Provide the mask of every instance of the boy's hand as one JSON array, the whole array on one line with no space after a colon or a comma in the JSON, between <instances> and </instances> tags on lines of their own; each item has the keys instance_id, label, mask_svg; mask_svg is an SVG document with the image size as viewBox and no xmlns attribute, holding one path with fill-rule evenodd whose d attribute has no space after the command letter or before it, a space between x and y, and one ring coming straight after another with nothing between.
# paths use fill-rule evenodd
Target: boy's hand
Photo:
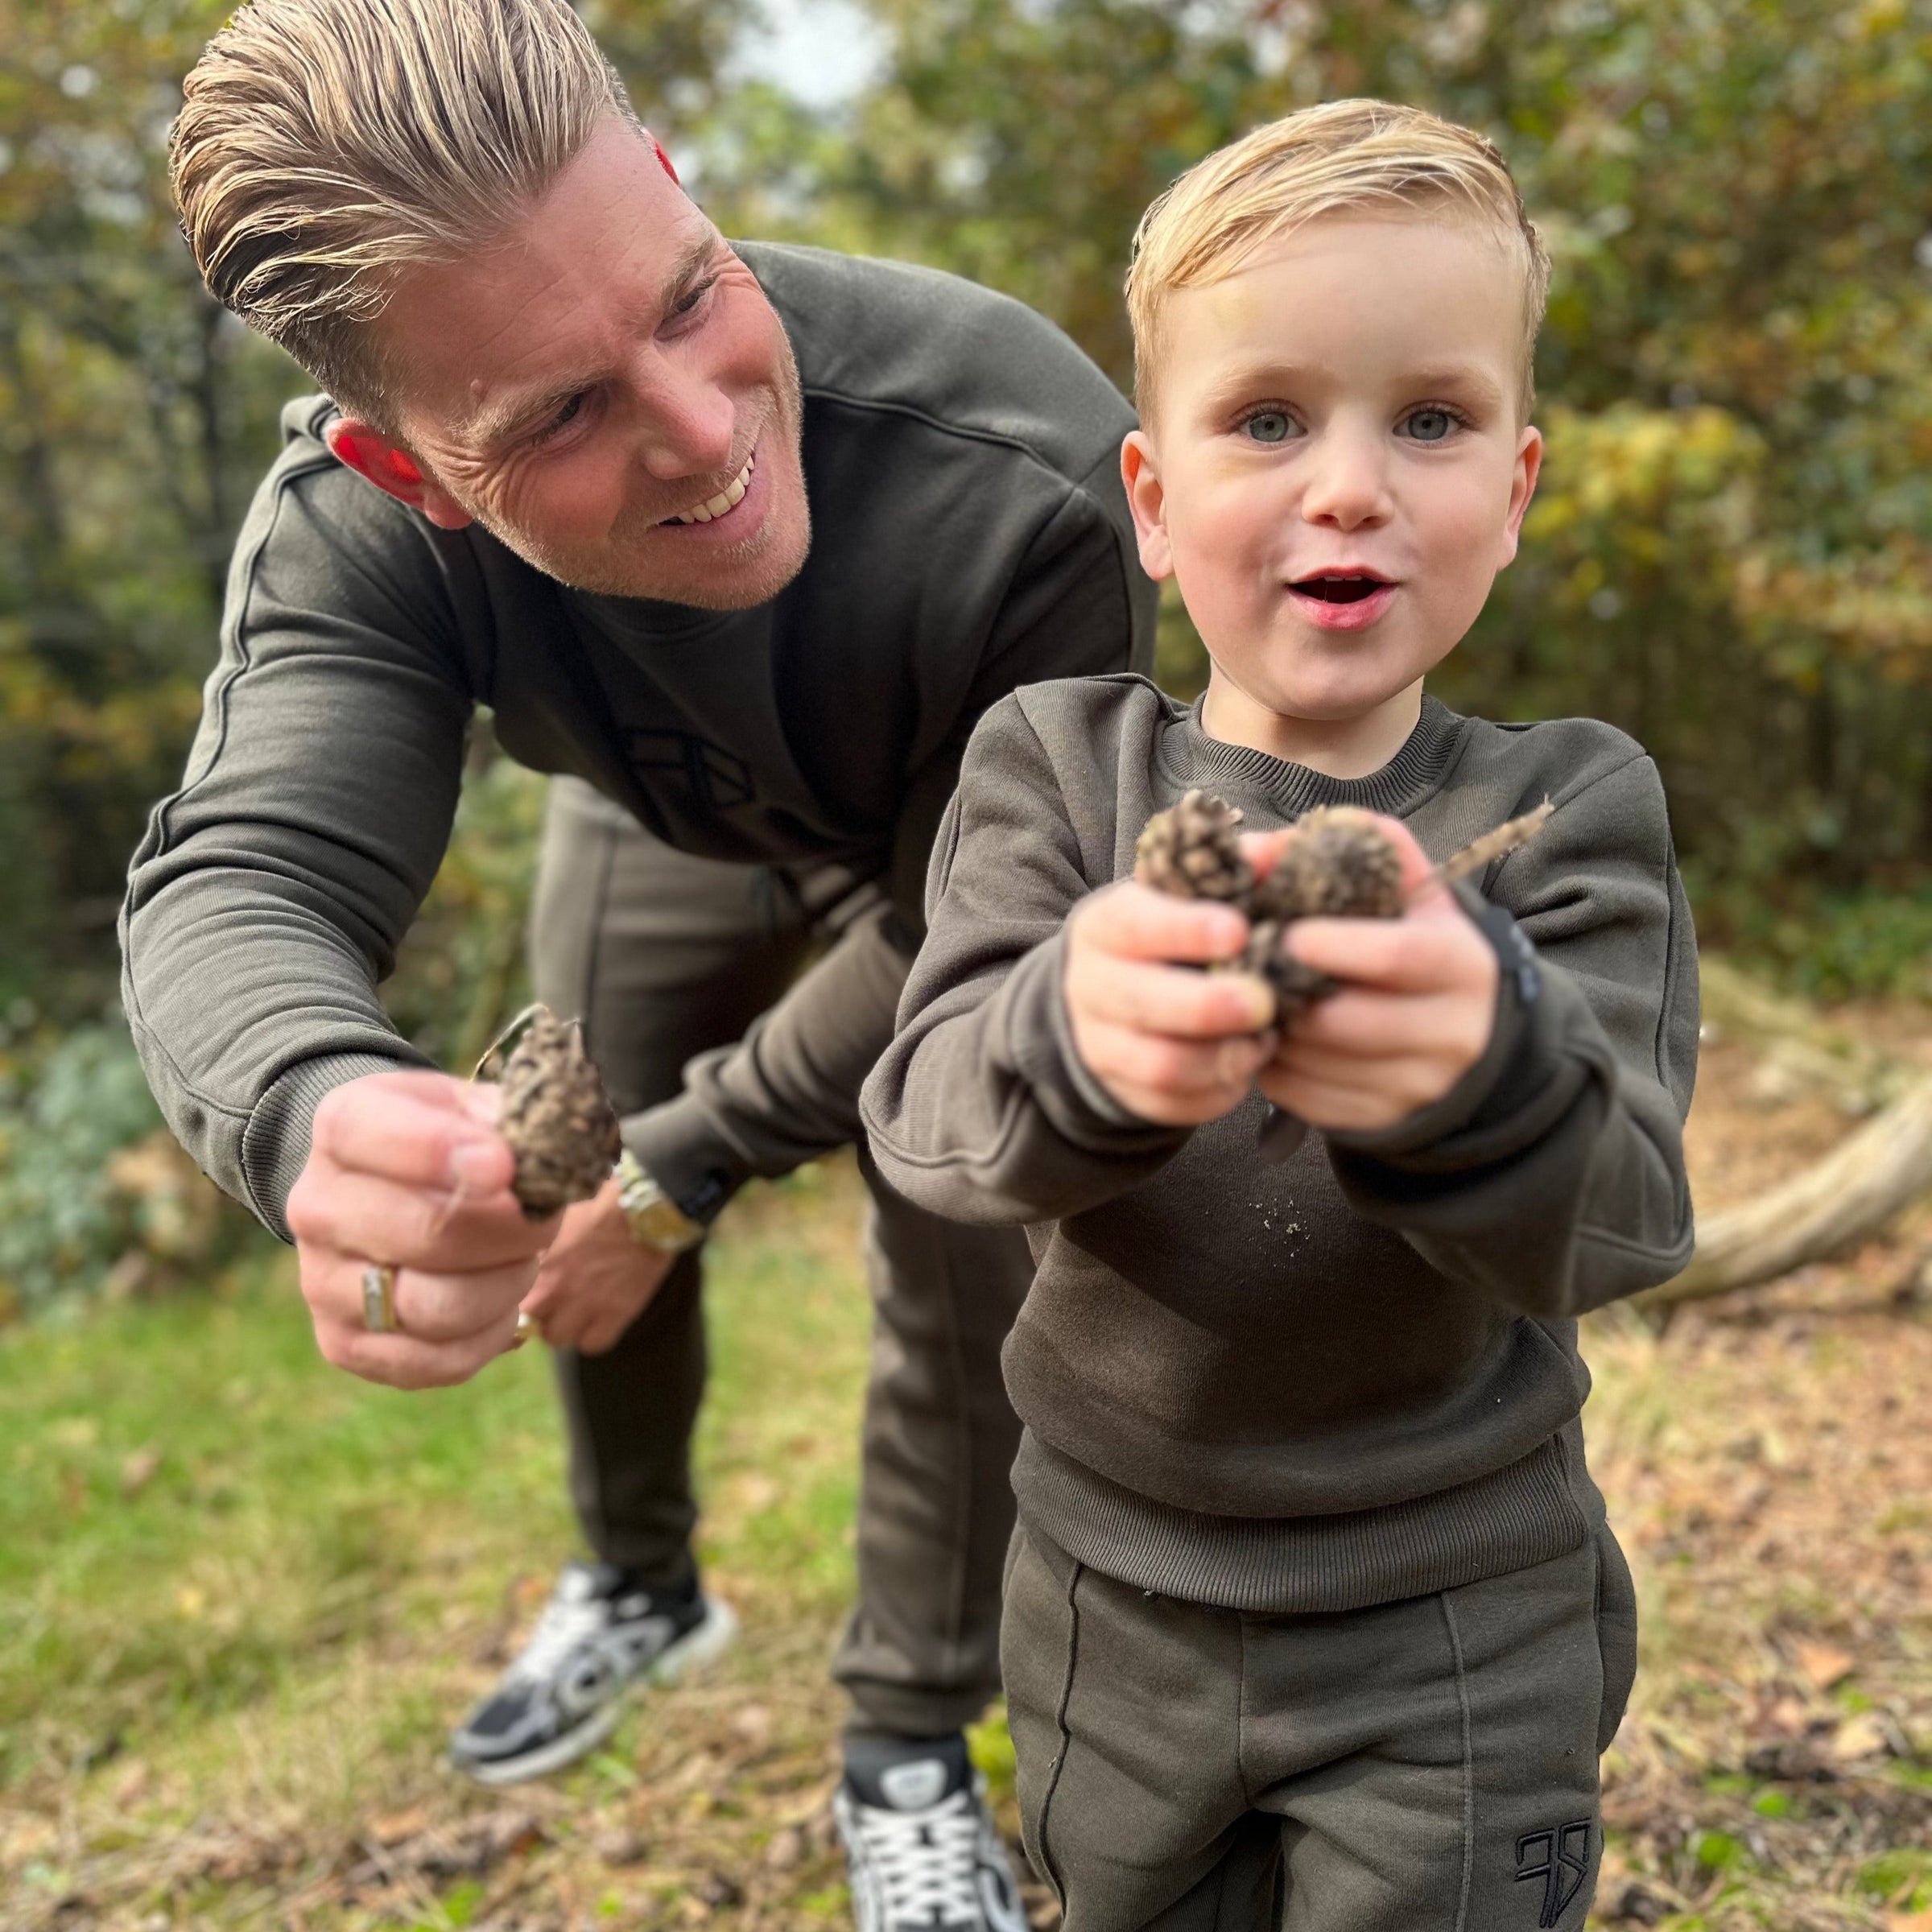
<instances>
[{"instance_id":1,"label":"boy's hand","mask_svg":"<svg viewBox=\"0 0 1932 1932\"><path fill-rule=\"evenodd\" d=\"M1267 1023L1273 1004L1263 984L1249 974L1208 975L1189 968L1232 957L1243 948L1249 929L1241 913L1218 902L1179 898L1129 881L1097 890L1068 917L1065 992L1074 1042L1084 1065L1118 1101L1146 1119L1165 1125L1193 1125L1218 1117L1242 1102L1274 1045L1274 1035L1257 1031Z\"/></svg>"},{"instance_id":2,"label":"boy's hand","mask_svg":"<svg viewBox=\"0 0 1932 1932\"><path fill-rule=\"evenodd\" d=\"M1386 1129L1443 1097L1487 1050L1493 1028L1499 970L1494 951L1443 884L1426 881L1433 869L1405 824L1384 817L1380 825L1402 853L1405 882L1416 894L1400 919L1324 919L1296 922L1286 940L1293 956L1344 983L1340 993L1314 1003L1287 1028L1256 1082L1269 1100L1317 1127L1359 1132Z\"/></svg>"}]
</instances>

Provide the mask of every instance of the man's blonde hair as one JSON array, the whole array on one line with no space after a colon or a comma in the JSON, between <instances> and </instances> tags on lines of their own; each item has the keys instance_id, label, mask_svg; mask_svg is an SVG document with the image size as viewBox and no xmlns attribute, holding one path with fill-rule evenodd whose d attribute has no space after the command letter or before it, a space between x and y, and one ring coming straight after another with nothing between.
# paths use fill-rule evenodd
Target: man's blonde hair
<instances>
[{"instance_id":1,"label":"man's blonde hair","mask_svg":"<svg viewBox=\"0 0 1932 1932\"><path fill-rule=\"evenodd\" d=\"M244 320L282 345L346 409L394 431L394 388L369 328L405 266L456 260L497 236L577 156L605 116L637 123L624 86L566 0L249 0L210 43L184 83L184 105L170 134L171 176L183 232L211 292Z\"/></svg>"},{"instance_id":2,"label":"man's blonde hair","mask_svg":"<svg viewBox=\"0 0 1932 1932\"><path fill-rule=\"evenodd\" d=\"M1125 290L1135 347L1136 393L1144 420L1150 417L1162 345L1163 299L1171 290L1211 283L1232 275L1260 249L1313 219L1337 214L1436 211L1491 230L1519 263L1524 282L1521 407L1526 420L1534 402L1534 352L1547 295L1550 260L1503 156L1491 142L1471 130L1415 109L1364 98L1325 103L1261 126L1198 163L1146 209L1136 233Z\"/></svg>"}]
</instances>

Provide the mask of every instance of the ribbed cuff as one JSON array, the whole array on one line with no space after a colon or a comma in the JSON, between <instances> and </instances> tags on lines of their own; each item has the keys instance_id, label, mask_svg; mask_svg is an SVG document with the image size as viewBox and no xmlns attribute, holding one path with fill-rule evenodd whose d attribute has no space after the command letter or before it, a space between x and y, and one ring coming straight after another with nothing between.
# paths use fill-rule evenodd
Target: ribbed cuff
<instances>
[{"instance_id":1,"label":"ribbed cuff","mask_svg":"<svg viewBox=\"0 0 1932 1932\"><path fill-rule=\"evenodd\" d=\"M286 1223L287 1199L308 1161L315 1111L328 1092L364 1075L423 1068L428 1063L405 1048L394 1057L357 1052L323 1055L295 1063L276 1078L254 1106L243 1133L241 1161L252 1209L270 1230L284 1241L292 1241Z\"/></svg>"},{"instance_id":2,"label":"ribbed cuff","mask_svg":"<svg viewBox=\"0 0 1932 1932\"><path fill-rule=\"evenodd\" d=\"M1389 1127L1369 1133L1329 1132L1330 1144L1344 1151L1400 1166L1418 1155L1432 1171L1455 1163L1445 1158L1453 1144L1463 1137L1484 1146L1483 1159L1494 1157L1487 1146L1496 1128L1524 1111L1547 1080L1551 1065L1544 1030L1536 1024L1543 989L1532 950L1505 910L1478 900L1467 888L1459 887L1456 894L1498 956L1499 971L1492 1034L1484 1052L1442 1098Z\"/></svg>"}]
</instances>

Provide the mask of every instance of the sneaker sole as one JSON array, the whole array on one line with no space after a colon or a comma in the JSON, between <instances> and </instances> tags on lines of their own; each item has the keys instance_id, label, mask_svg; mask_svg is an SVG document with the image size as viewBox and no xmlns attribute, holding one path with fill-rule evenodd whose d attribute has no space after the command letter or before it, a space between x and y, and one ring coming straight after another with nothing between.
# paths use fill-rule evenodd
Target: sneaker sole
<instances>
[{"instance_id":1,"label":"sneaker sole","mask_svg":"<svg viewBox=\"0 0 1932 1932\"><path fill-rule=\"evenodd\" d=\"M496 1787L539 1779L571 1764L595 1748L615 1728L629 1690L638 1683L667 1686L719 1657L729 1647L738 1633L738 1620L727 1603L710 1599L704 1620L669 1646L620 1689L604 1707L573 1729L539 1748L510 1759L481 1762L456 1761L455 1768L476 1781Z\"/></svg>"}]
</instances>

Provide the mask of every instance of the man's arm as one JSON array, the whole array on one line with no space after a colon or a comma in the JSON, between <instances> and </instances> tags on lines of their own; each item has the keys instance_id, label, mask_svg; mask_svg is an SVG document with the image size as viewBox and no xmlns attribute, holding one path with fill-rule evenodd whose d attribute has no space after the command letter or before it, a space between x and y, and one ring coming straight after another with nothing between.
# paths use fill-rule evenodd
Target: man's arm
<instances>
[{"instance_id":1,"label":"man's arm","mask_svg":"<svg viewBox=\"0 0 1932 1932\"><path fill-rule=\"evenodd\" d=\"M389 1022L374 993L440 861L454 811L470 702L448 598L430 547L403 511L303 440L276 464L250 514L231 572L219 663L205 687L203 719L180 789L156 807L133 863L122 923L124 1001L145 1067L170 1125L207 1172L285 1236L287 1196L306 1159L312 1114L325 1093L361 1075L426 1063Z\"/></svg>"},{"instance_id":2,"label":"man's arm","mask_svg":"<svg viewBox=\"0 0 1932 1932\"><path fill-rule=\"evenodd\" d=\"M1484 1056L1439 1103L1379 1133L1329 1133L1330 1155L1345 1193L1357 1210L1400 1231L1434 1266L1534 1315L1568 1317L1670 1278L1690 1258L1694 1227L1680 1138L1696 1067L1697 998L1695 935L1673 860L1662 786L1649 759L1633 756L1564 800L1537 841L1505 861L1491 894L1529 945L1519 953L1507 923L1495 926L1502 965L1495 1032ZM1348 1020L1339 998L1297 1030L1314 1038Z\"/></svg>"}]
</instances>

